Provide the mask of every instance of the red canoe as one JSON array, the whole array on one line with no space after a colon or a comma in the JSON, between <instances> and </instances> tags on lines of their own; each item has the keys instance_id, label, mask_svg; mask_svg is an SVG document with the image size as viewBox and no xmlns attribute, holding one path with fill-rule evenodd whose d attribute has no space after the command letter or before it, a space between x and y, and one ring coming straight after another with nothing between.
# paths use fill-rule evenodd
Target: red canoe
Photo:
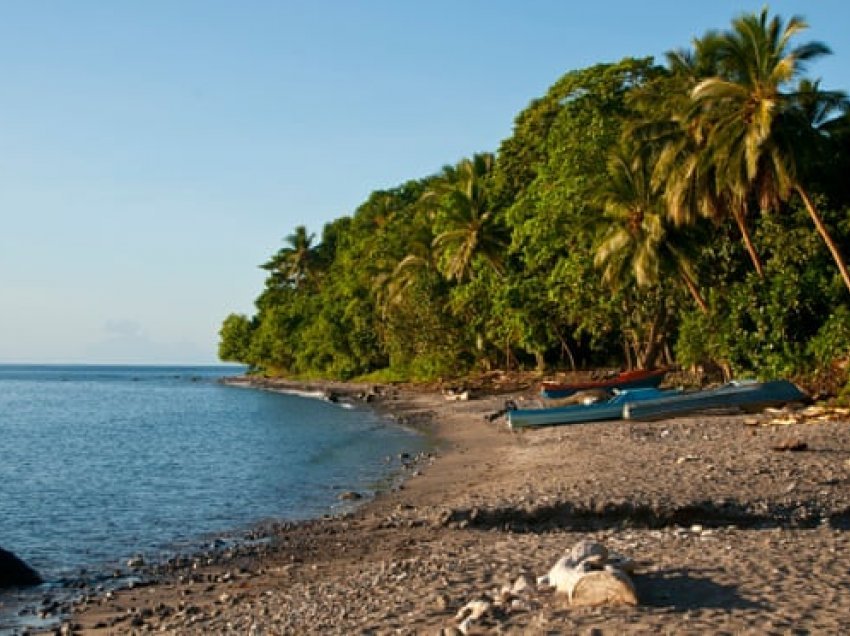
<instances>
[{"instance_id":1,"label":"red canoe","mask_svg":"<svg viewBox=\"0 0 850 636\"><path fill-rule=\"evenodd\" d=\"M623 372L613 377L601 380L572 383L562 383L551 381L544 381L541 386L541 394L546 398L557 398L566 397L578 391L598 389L626 389L658 387L667 372L663 369L654 369L652 370L638 370Z\"/></svg>"}]
</instances>

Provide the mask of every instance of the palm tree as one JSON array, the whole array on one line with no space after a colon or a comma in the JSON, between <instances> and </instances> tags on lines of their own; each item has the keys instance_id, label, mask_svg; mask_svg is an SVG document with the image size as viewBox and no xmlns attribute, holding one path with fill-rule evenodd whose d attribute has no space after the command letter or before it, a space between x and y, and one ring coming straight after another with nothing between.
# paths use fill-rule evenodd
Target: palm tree
<instances>
[{"instance_id":1,"label":"palm tree","mask_svg":"<svg viewBox=\"0 0 850 636\"><path fill-rule=\"evenodd\" d=\"M488 204L487 180L494 170L495 158L492 153L484 153L461 161L456 168L452 167L445 169L442 177L435 186L423 195L423 201L435 203L444 215L440 220L446 228L433 239L433 246L441 265L441 270L448 280L464 281L471 277L475 262L480 259L499 275L504 272L503 255L507 243L491 209Z\"/></svg>"},{"instance_id":2,"label":"palm tree","mask_svg":"<svg viewBox=\"0 0 850 636\"><path fill-rule=\"evenodd\" d=\"M415 287L422 277L431 274L438 276L434 262L430 244L414 242L411 247L411 253L406 256L396 263L392 270L378 274L373 281L373 288L376 294L376 302L381 307L384 318L391 307L399 303L411 289Z\"/></svg>"},{"instance_id":3,"label":"palm tree","mask_svg":"<svg viewBox=\"0 0 850 636\"><path fill-rule=\"evenodd\" d=\"M702 39L694 41L694 50L675 50L667 53L668 66L672 73L663 91L652 90L639 93L644 112L651 113L649 121L638 122L630 132L633 138L660 149L653 175L653 185L663 191L667 207L667 214L676 226L691 225L700 217L719 223L731 217L738 227L748 254L759 277L764 275L762 262L754 245L748 225L744 193L733 190L718 182L716 167L707 159L705 150L708 134L708 122L699 109L694 107L689 95L694 86L705 77L719 72L715 53L717 34L709 31Z\"/></svg>"},{"instance_id":4,"label":"palm tree","mask_svg":"<svg viewBox=\"0 0 850 636\"><path fill-rule=\"evenodd\" d=\"M705 138L702 133L692 129L666 145L657 164L656 179L666 184L664 197L667 205L667 214L677 226L693 224L697 217L707 218L715 223L719 223L730 217L737 226L749 257L759 277L764 278L763 264L753 241L747 220L746 192L739 188L730 187L720 182L717 168L706 151Z\"/></svg>"},{"instance_id":5,"label":"palm tree","mask_svg":"<svg viewBox=\"0 0 850 636\"><path fill-rule=\"evenodd\" d=\"M651 163L638 153L627 154L615 151L609 159L609 180L599 199L609 226L596 251L594 263L603 270L603 282L614 287L621 287L627 279L633 278L639 288L661 284L666 275L675 278L687 289L702 312L707 314L708 308L698 288L694 267L682 245L678 245L666 226L664 205L658 189L653 186Z\"/></svg>"},{"instance_id":6,"label":"palm tree","mask_svg":"<svg viewBox=\"0 0 850 636\"><path fill-rule=\"evenodd\" d=\"M796 92L793 110L786 116L798 118L798 123L794 126L801 135L797 161L797 165L804 169L806 179L810 182L829 182L829 177L825 174L830 172L834 175L846 174L846 169L841 169L842 157L846 155L847 142L846 127L849 121L850 107L846 94L839 91L827 91L822 89L819 81L804 79L799 82ZM836 118L835 113L842 113Z\"/></svg>"},{"instance_id":7,"label":"palm tree","mask_svg":"<svg viewBox=\"0 0 850 636\"><path fill-rule=\"evenodd\" d=\"M813 42L791 47L790 39L808 27L800 17L792 17L785 25L779 17L768 18L767 8L757 14L745 14L733 21L732 30L717 36L714 51L723 74L700 81L690 93L695 106L709 122L707 149L709 161L717 169L717 183L746 202L746 197L754 196L763 211L775 210L795 193L801 198L816 228L836 263L846 286L850 291L850 275L839 250L822 220L809 193L797 177L796 159L801 138L799 130L800 120L794 113L799 103L797 94L783 92L783 88L801 74L806 62L831 52L823 43Z\"/></svg>"},{"instance_id":8,"label":"palm tree","mask_svg":"<svg viewBox=\"0 0 850 636\"><path fill-rule=\"evenodd\" d=\"M296 227L294 232L284 238L285 247L281 248L270 260L261 267L272 272L272 276L278 278L283 284L294 287L301 285L308 275L314 260L315 250L313 243L316 234L308 234L305 226L301 225Z\"/></svg>"}]
</instances>

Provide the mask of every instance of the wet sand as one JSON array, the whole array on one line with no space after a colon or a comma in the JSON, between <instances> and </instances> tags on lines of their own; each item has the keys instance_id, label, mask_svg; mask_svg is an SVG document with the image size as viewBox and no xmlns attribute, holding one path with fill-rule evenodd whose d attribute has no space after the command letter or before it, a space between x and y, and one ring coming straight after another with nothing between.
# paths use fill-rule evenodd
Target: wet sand
<instances>
[{"instance_id":1,"label":"wet sand","mask_svg":"<svg viewBox=\"0 0 850 636\"><path fill-rule=\"evenodd\" d=\"M494 388L467 401L448 401L438 390L382 390L375 403L405 423L428 428L441 442L438 452L409 467L407 481L347 515L272 529L268 541L252 546L226 546L144 572L154 582L81 601L63 629L72 633L407 634L457 633L456 612L472 599L496 596L523 575L532 582L580 539L591 538L638 562L634 580L640 603L637 607L572 608L563 596L534 585L471 627L469 633L553 634L692 633L733 634L844 633L850 623L850 605L843 601L850 578L850 427L846 418L800 424L753 426L746 416L694 417L655 422L604 422L511 433L502 418L490 422L483 417L502 408L506 399L533 399L532 389ZM320 385L321 390L366 395L368 387ZM794 452L774 450L790 439L805 442L806 450Z\"/></svg>"}]
</instances>

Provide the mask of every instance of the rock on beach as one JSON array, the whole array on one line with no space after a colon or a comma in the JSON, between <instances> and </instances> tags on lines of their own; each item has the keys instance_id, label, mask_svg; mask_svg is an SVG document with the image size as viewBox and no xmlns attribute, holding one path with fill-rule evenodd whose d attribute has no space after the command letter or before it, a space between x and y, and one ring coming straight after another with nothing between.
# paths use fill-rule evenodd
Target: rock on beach
<instances>
[{"instance_id":1,"label":"rock on beach","mask_svg":"<svg viewBox=\"0 0 850 636\"><path fill-rule=\"evenodd\" d=\"M42 584L43 580L37 572L14 554L0 547L0 588L20 586L30 586Z\"/></svg>"}]
</instances>

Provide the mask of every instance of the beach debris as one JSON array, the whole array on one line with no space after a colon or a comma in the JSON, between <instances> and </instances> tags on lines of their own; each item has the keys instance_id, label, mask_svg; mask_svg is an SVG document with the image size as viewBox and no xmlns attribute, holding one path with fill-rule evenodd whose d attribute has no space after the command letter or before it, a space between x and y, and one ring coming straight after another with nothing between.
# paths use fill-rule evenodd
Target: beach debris
<instances>
[{"instance_id":1,"label":"beach debris","mask_svg":"<svg viewBox=\"0 0 850 636\"><path fill-rule=\"evenodd\" d=\"M471 394L469 389L448 388L443 390L443 395L445 400L450 401L467 401L471 398Z\"/></svg>"},{"instance_id":2,"label":"beach debris","mask_svg":"<svg viewBox=\"0 0 850 636\"><path fill-rule=\"evenodd\" d=\"M618 605L637 605L638 601L636 591L629 575L634 572L634 562L618 554L610 553L603 544L588 540L581 540L565 556L558 560L546 575L538 578L537 585L554 587L557 592L567 594L570 604L580 606Z\"/></svg>"},{"instance_id":3,"label":"beach debris","mask_svg":"<svg viewBox=\"0 0 850 636\"><path fill-rule=\"evenodd\" d=\"M516 402L513 400L506 400L504 404L503 408L491 413L483 415L486 422L491 422L504 416L510 411L518 409Z\"/></svg>"},{"instance_id":4,"label":"beach debris","mask_svg":"<svg viewBox=\"0 0 850 636\"><path fill-rule=\"evenodd\" d=\"M455 620L459 621L458 628L463 634L467 634L470 628L471 624L479 620L491 611L493 604L491 601L484 599L477 599L469 602L460 609L455 616Z\"/></svg>"},{"instance_id":5,"label":"beach debris","mask_svg":"<svg viewBox=\"0 0 850 636\"><path fill-rule=\"evenodd\" d=\"M818 405L809 406L804 408L796 408L792 405L781 408L767 408L759 415L746 418L744 424L750 426L758 427L777 426L788 426L804 424L813 424L846 420L850 419L850 408Z\"/></svg>"},{"instance_id":6,"label":"beach debris","mask_svg":"<svg viewBox=\"0 0 850 636\"><path fill-rule=\"evenodd\" d=\"M511 593L515 595L520 595L533 589L533 583L528 577L524 575L520 575L516 580L510 590Z\"/></svg>"},{"instance_id":7,"label":"beach debris","mask_svg":"<svg viewBox=\"0 0 850 636\"><path fill-rule=\"evenodd\" d=\"M342 501L354 501L362 499L364 497L361 493L354 491L344 491L338 495L338 499Z\"/></svg>"},{"instance_id":8,"label":"beach debris","mask_svg":"<svg viewBox=\"0 0 850 636\"><path fill-rule=\"evenodd\" d=\"M775 451L790 451L795 452L804 451L808 449L807 443L798 438L785 438L771 448Z\"/></svg>"},{"instance_id":9,"label":"beach debris","mask_svg":"<svg viewBox=\"0 0 850 636\"><path fill-rule=\"evenodd\" d=\"M571 395L561 398L551 398L546 400L546 406L550 407L574 405L578 404L587 405L602 401L606 401L612 397L612 393L603 389L587 389L577 391Z\"/></svg>"},{"instance_id":10,"label":"beach debris","mask_svg":"<svg viewBox=\"0 0 850 636\"><path fill-rule=\"evenodd\" d=\"M528 611L532 606L532 601L527 597L535 591L535 587L531 579L523 574L518 577L512 585L503 587L481 595L465 604L454 616L456 626L443 630L443 634L455 633L468 634L473 627L494 626L514 613Z\"/></svg>"},{"instance_id":11,"label":"beach debris","mask_svg":"<svg viewBox=\"0 0 850 636\"><path fill-rule=\"evenodd\" d=\"M145 561L142 555L136 555L127 560L126 566L130 568L139 568L145 566Z\"/></svg>"}]
</instances>

